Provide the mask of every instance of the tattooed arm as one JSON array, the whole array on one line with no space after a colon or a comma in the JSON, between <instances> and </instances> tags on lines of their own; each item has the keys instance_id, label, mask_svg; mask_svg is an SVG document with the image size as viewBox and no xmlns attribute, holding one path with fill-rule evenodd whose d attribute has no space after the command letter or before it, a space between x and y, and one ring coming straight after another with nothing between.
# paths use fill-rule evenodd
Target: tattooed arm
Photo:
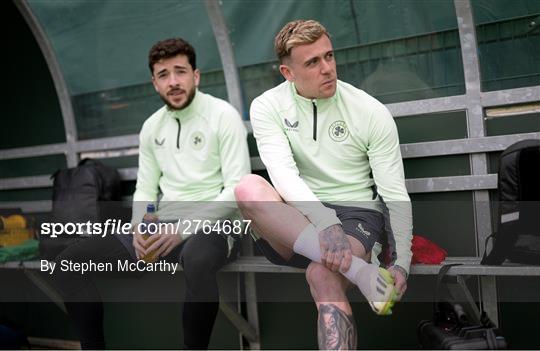
<instances>
[{"instance_id":1,"label":"tattooed arm","mask_svg":"<svg viewBox=\"0 0 540 351\"><path fill-rule=\"evenodd\" d=\"M357 343L357 333L354 321L353 316L349 316L339 308L333 304L321 304L319 309L318 332L318 344L320 350L351 350L356 349Z\"/></svg>"},{"instance_id":2,"label":"tattooed arm","mask_svg":"<svg viewBox=\"0 0 540 351\"><path fill-rule=\"evenodd\" d=\"M330 226L319 233L319 240L322 256L322 264L334 272L340 271L345 272L349 270L352 260L351 245L344 232L341 225L336 224Z\"/></svg>"}]
</instances>

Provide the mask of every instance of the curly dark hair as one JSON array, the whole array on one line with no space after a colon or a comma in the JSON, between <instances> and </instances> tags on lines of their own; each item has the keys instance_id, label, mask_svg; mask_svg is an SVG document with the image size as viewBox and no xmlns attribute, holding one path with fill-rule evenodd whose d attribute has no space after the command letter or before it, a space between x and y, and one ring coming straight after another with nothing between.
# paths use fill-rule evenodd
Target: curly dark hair
<instances>
[{"instance_id":1,"label":"curly dark hair","mask_svg":"<svg viewBox=\"0 0 540 351\"><path fill-rule=\"evenodd\" d=\"M180 54L186 55L191 66L194 71L196 68L196 56L194 48L188 42L181 38L172 38L159 41L153 45L149 52L149 68L152 75L153 73L153 68L154 64L158 62L162 59L172 58Z\"/></svg>"}]
</instances>

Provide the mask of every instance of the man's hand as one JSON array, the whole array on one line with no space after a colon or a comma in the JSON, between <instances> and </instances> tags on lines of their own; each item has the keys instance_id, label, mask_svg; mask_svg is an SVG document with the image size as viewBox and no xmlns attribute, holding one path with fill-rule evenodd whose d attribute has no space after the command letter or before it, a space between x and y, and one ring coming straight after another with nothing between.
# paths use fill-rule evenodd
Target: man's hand
<instances>
[{"instance_id":1,"label":"man's hand","mask_svg":"<svg viewBox=\"0 0 540 351\"><path fill-rule=\"evenodd\" d=\"M349 270L352 260L351 245L344 232L341 225L337 224L325 229L319 233L319 240L322 256L321 258L322 264L335 273L339 271L344 272Z\"/></svg>"},{"instance_id":2,"label":"man's hand","mask_svg":"<svg viewBox=\"0 0 540 351\"><path fill-rule=\"evenodd\" d=\"M169 233L164 230L165 227L161 227L159 233L151 235L146 241L146 253L154 252L154 256L157 258L161 257L166 256L177 246L181 243L182 239L182 235L174 233Z\"/></svg>"},{"instance_id":3,"label":"man's hand","mask_svg":"<svg viewBox=\"0 0 540 351\"><path fill-rule=\"evenodd\" d=\"M398 266L393 266L388 269L389 273L390 272L394 279L394 284L395 288L398 293L398 300L400 300L404 294L407 288L406 272L402 267Z\"/></svg>"},{"instance_id":4,"label":"man's hand","mask_svg":"<svg viewBox=\"0 0 540 351\"><path fill-rule=\"evenodd\" d=\"M146 241L143 237L142 234L139 233L138 229L138 225L135 225L134 228L133 235L133 239L132 243L135 250L135 252L137 259L140 259L146 255L147 251L145 247L146 247Z\"/></svg>"}]
</instances>

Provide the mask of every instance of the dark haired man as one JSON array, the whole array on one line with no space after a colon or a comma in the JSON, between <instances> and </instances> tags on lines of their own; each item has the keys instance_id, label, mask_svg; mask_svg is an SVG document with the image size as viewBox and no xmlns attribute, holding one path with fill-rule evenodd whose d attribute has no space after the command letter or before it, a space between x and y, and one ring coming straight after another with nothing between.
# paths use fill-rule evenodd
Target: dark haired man
<instances>
[{"instance_id":1,"label":"dark haired man","mask_svg":"<svg viewBox=\"0 0 540 351\"><path fill-rule=\"evenodd\" d=\"M177 262L182 265L186 282L186 293L183 312L184 347L188 349L207 349L219 304L219 299L216 273L221 267L235 258L236 248L233 238L214 231L208 234L181 235L194 231L195 222L204 220L214 224L220 220L234 218L236 211L233 190L241 178L250 172L249 159L245 128L237 111L229 103L198 91L200 73L196 66L196 56L193 47L183 39L174 38L157 42L149 51L149 66L153 85L165 105L146 120L140 132L139 161L136 188L133 198L132 222L134 230L133 235L109 235L101 240L88 239L68 248L57 257L56 261L67 260L79 262L91 259L96 262L136 261L151 252L160 259ZM66 301L66 306L80 336L82 348L102 350L105 346L103 331L103 309L98 292L92 280L72 272L57 273L55 279ZM157 203L160 190L162 194L157 213L160 221L176 223L180 218L183 225L177 233L172 231L171 227L145 240L138 230L148 203Z\"/></svg>"}]
</instances>

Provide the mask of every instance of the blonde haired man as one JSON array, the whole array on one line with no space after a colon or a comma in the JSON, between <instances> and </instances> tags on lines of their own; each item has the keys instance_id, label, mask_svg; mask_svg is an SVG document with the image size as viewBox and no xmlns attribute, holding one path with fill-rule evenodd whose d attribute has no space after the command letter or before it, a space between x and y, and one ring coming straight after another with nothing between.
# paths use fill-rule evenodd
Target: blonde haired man
<instances>
[{"instance_id":1,"label":"blonde haired man","mask_svg":"<svg viewBox=\"0 0 540 351\"><path fill-rule=\"evenodd\" d=\"M359 288L377 314L389 314L394 303L406 290L406 279L411 257L412 218L409 198L406 190L397 130L392 117L384 105L364 92L337 79L336 64L329 34L321 24L312 20L299 20L287 23L275 37L275 50L280 62L279 70L287 81L261 95L253 101L250 112L253 129L262 160L266 166L275 189L263 178L253 175L244 177L234 191L244 217L251 219L253 228L260 238L255 242L269 260L276 264L306 268L306 278L319 312L318 339L320 349L356 349L356 331L351 308L345 293L351 282ZM388 242L391 254L388 270L369 263L373 246L383 239Z\"/></svg>"}]
</instances>

